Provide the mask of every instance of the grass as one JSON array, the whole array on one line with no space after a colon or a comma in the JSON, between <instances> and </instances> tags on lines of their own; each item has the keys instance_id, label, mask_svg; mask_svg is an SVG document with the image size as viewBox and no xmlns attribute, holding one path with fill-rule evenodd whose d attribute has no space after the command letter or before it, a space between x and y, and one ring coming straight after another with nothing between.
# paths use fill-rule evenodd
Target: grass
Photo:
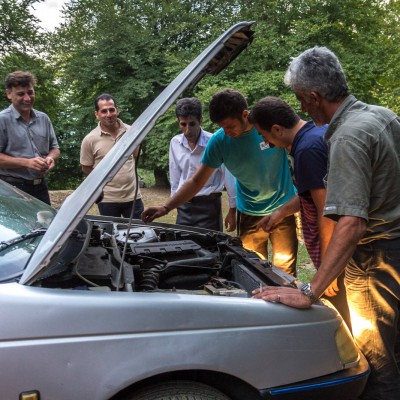
<instances>
[{"instance_id":1,"label":"grass","mask_svg":"<svg viewBox=\"0 0 400 400\"><path fill-rule=\"evenodd\" d=\"M303 283L309 283L314 275L316 270L309 256L306 248L303 242L300 242L299 245L297 263L298 279Z\"/></svg>"}]
</instances>

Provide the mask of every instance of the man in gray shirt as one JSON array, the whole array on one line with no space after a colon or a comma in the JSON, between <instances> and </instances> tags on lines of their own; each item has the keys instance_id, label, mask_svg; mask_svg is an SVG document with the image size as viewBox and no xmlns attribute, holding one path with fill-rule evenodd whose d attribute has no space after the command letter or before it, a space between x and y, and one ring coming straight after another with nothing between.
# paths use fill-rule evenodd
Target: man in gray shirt
<instances>
[{"instance_id":1,"label":"man in gray shirt","mask_svg":"<svg viewBox=\"0 0 400 400\"><path fill-rule=\"evenodd\" d=\"M8 108L0 112L0 179L5 181L46 203L51 204L45 176L55 165L55 161L60 155L59 146L49 117L44 113L33 109L35 98L34 87L36 83L36 77L29 72L15 71L6 77L5 82L6 94L11 103Z\"/></svg>"},{"instance_id":2,"label":"man in gray shirt","mask_svg":"<svg viewBox=\"0 0 400 400\"><path fill-rule=\"evenodd\" d=\"M290 85L301 104L302 110L308 113L316 125L330 124L325 136L328 143L329 157L327 180L327 193L323 216L333 219L336 223L320 267L310 283L303 286L301 290L286 288L269 288L255 295L268 301L277 301L298 308L308 308L321 295L332 280L345 270L345 283L354 338L370 364L371 372L364 392L360 398L364 400L400 400L400 370L398 365L400 344L399 318L400 298L400 118L393 112L385 108L364 103L358 100L350 93L344 72L335 54L325 47L313 47L293 59L285 76L285 82Z\"/></svg>"}]
</instances>

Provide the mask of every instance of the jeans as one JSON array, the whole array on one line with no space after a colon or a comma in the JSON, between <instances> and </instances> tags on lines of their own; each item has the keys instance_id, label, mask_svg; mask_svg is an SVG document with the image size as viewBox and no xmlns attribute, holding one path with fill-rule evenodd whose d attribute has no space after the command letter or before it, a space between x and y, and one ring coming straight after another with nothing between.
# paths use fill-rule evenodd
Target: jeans
<instances>
[{"instance_id":1,"label":"jeans","mask_svg":"<svg viewBox=\"0 0 400 400\"><path fill-rule=\"evenodd\" d=\"M355 340L359 347L366 357L371 367L371 373L364 392L360 399L369 400L400 400L400 373L396 358L396 349L398 352L399 336L400 272L400 239L388 240L381 239L366 245L359 245L346 268L345 280L347 296L351 315L352 328Z\"/></svg>"},{"instance_id":2,"label":"jeans","mask_svg":"<svg viewBox=\"0 0 400 400\"><path fill-rule=\"evenodd\" d=\"M268 259L268 240L270 240L272 245L273 260L273 264L281 269L285 272L296 277L296 267L298 244L295 219L294 215L285 218L275 229L272 233L266 233L263 229L255 230L258 223L263 217L257 216L252 216L238 212L238 233L245 248L255 251Z\"/></svg>"},{"instance_id":3,"label":"jeans","mask_svg":"<svg viewBox=\"0 0 400 400\"><path fill-rule=\"evenodd\" d=\"M134 209L133 219L140 219L141 214L144 209L144 205L142 199L137 199L134 205L133 201L121 203L107 203L99 202L98 206L100 214L104 216L108 216L130 218L133 205Z\"/></svg>"}]
</instances>

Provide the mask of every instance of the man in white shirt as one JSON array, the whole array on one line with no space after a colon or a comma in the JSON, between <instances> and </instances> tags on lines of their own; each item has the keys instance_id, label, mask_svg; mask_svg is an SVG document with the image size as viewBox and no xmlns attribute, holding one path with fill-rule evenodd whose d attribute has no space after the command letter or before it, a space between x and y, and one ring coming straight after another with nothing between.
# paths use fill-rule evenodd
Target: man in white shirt
<instances>
[{"instance_id":1,"label":"man in white shirt","mask_svg":"<svg viewBox=\"0 0 400 400\"><path fill-rule=\"evenodd\" d=\"M182 133L173 137L170 143L169 162L171 189L171 197L177 192L188 179L192 177L200 165L204 150L212 134L203 130L201 124L203 120L201 102L195 98L183 98L177 102L175 112ZM225 187L228 194L230 210L225 219L225 226L229 232L236 229L236 200L235 179L224 166L214 171L202 189L189 201L178 207L177 224L206 228L219 231L223 231L221 199L222 191Z\"/></svg>"}]
</instances>

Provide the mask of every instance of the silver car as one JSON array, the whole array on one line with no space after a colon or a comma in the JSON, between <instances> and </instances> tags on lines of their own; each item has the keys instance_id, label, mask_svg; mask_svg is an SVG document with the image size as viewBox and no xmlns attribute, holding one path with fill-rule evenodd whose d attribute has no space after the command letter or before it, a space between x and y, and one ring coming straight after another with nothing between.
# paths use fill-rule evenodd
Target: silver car
<instances>
[{"instance_id":1,"label":"silver car","mask_svg":"<svg viewBox=\"0 0 400 400\"><path fill-rule=\"evenodd\" d=\"M242 247L240 240L223 233L162 223L143 225L142 221L85 215L104 186L149 131L157 119L176 99L188 85L196 84L206 72L217 73L240 53L252 40L251 22L242 22L232 27L213 43L178 76L133 125L113 149L57 211L0 180L0 400L104 400L108 399L157 400L348 399L357 397L363 390L369 371L366 361L355 345L347 328L335 309L328 304L319 303L306 310L293 309L281 304L252 299L250 292L261 285L300 285L297 281Z\"/></svg>"}]
</instances>

